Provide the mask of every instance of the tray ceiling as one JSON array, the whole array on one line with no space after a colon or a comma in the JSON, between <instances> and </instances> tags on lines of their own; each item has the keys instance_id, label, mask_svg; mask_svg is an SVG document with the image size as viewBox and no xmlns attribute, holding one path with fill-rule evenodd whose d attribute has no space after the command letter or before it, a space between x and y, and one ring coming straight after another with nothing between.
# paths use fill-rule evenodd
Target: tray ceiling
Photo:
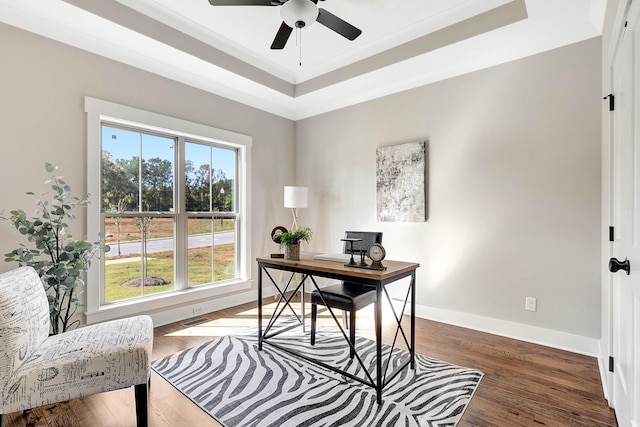
<instances>
[{"instance_id":1,"label":"tray ceiling","mask_svg":"<svg viewBox=\"0 0 640 427\"><path fill-rule=\"evenodd\" d=\"M362 30L362 36L350 41L318 23L293 33L284 50L271 50L270 46L282 20L279 6L212 6L206 0L0 0L0 21L243 103L293 120L297 120L570 44L601 35L606 0L322 0L318 5Z\"/></svg>"}]
</instances>

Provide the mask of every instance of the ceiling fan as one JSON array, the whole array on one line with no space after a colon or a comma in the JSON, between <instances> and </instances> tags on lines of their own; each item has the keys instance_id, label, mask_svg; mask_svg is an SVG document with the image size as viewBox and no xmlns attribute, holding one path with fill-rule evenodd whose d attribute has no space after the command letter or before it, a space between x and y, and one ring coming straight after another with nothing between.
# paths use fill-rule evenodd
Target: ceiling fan
<instances>
[{"instance_id":1,"label":"ceiling fan","mask_svg":"<svg viewBox=\"0 0 640 427\"><path fill-rule=\"evenodd\" d=\"M339 34L350 40L354 40L360 35L362 31L333 14L324 9L317 6L318 0L208 0L212 6L281 6L281 14L283 21L271 45L271 49L283 49L285 46L294 28L303 28L312 24L316 21Z\"/></svg>"}]
</instances>

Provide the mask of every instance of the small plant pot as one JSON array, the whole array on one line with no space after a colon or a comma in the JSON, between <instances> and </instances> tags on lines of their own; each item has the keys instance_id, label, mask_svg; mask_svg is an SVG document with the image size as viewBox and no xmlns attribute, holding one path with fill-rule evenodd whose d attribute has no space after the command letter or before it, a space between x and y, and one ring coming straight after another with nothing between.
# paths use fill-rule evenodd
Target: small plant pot
<instances>
[{"instance_id":1,"label":"small plant pot","mask_svg":"<svg viewBox=\"0 0 640 427\"><path fill-rule=\"evenodd\" d=\"M285 249L285 259L290 260L299 260L300 258L300 245L298 244L292 244L294 245L286 246Z\"/></svg>"}]
</instances>

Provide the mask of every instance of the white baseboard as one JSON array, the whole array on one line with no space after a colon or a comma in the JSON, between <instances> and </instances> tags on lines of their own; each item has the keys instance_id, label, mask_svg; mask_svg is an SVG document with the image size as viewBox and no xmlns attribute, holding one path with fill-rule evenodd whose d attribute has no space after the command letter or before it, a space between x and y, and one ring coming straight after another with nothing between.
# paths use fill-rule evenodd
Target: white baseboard
<instances>
[{"instance_id":1,"label":"white baseboard","mask_svg":"<svg viewBox=\"0 0 640 427\"><path fill-rule=\"evenodd\" d=\"M416 317L422 318L507 337L550 347L599 358L600 346L600 340L573 334L492 318L466 313L440 309L416 304Z\"/></svg>"},{"instance_id":2,"label":"white baseboard","mask_svg":"<svg viewBox=\"0 0 640 427\"><path fill-rule=\"evenodd\" d=\"M201 300L196 303L170 309L160 310L155 312L147 313L153 320L154 327L161 326L172 323L195 317L216 311L255 301L256 301L256 293L255 288L247 291L226 296L221 296L205 300ZM198 312L194 314L194 307L198 307Z\"/></svg>"},{"instance_id":3,"label":"white baseboard","mask_svg":"<svg viewBox=\"0 0 640 427\"><path fill-rule=\"evenodd\" d=\"M416 305L416 317L427 319L511 338L586 355L596 357L600 366L603 385L606 380L606 366L600 356L600 341L596 339L563 332L483 316L420 305ZM239 293L224 297L219 297L204 301L200 301L197 305L199 309L204 314L251 302L256 301L256 292L254 288L245 292ZM197 316L198 314L193 312L193 305L150 313L156 327ZM266 298L272 296L275 292L272 287L265 287L262 295Z\"/></svg>"},{"instance_id":4,"label":"white baseboard","mask_svg":"<svg viewBox=\"0 0 640 427\"><path fill-rule=\"evenodd\" d=\"M154 327L161 326L191 318L232 307L252 302L257 302L257 292L254 288L244 292L238 293L223 297L217 297L186 306L171 309L148 313L152 318ZM265 286L263 292L263 298L272 297L275 293L273 286ZM198 307L200 313L194 313L194 305Z\"/></svg>"}]
</instances>

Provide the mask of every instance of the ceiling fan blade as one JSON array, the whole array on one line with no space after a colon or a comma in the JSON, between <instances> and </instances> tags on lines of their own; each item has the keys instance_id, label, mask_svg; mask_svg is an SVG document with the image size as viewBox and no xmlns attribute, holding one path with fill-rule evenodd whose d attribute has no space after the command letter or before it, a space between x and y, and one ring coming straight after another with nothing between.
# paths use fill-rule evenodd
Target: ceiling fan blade
<instances>
[{"instance_id":1,"label":"ceiling fan blade","mask_svg":"<svg viewBox=\"0 0 640 427\"><path fill-rule=\"evenodd\" d=\"M283 49L285 46L293 30L294 29L290 27L283 21L277 33L271 46L271 49Z\"/></svg>"},{"instance_id":2,"label":"ceiling fan blade","mask_svg":"<svg viewBox=\"0 0 640 427\"><path fill-rule=\"evenodd\" d=\"M359 36L362 32L361 30L348 23L335 15L325 10L326 9L319 8L319 13L317 18L317 22L318 22L348 39L353 40Z\"/></svg>"},{"instance_id":3,"label":"ceiling fan blade","mask_svg":"<svg viewBox=\"0 0 640 427\"><path fill-rule=\"evenodd\" d=\"M281 1L263 0L209 0L209 3L213 6L274 6L281 5Z\"/></svg>"}]
</instances>

